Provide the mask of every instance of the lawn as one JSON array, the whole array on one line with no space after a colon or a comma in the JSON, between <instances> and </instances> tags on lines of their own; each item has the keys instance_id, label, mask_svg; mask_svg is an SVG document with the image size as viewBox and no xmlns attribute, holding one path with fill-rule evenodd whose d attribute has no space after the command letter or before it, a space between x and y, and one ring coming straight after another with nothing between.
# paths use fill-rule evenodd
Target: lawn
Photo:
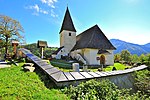
<instances>
[{"instance_id":1,"label":"lawn","mask_svg":"<svg viewBox=\"0 0 150 100\"><path fill-rule=\"evenodd\" d=\"M25 99L30 100L36 99L41 100L64 100L68 99L66 95L62 93L59 89L50 89L46 88L43 82L41 81L39 76L34 72L24 72L22 69L22 67L20 67L23 64L19 64L21 65L18 67L13 65L9 68L6 68L0 69L0 100L21 100L19 99L27 100Z\"/></svg>"},{"instance_id":2,"label":"lawn","mask_svg":"<svg viewBox=\"0 0 150 100\"><path fill-rule=\"evenodd\" d=\"M56 67L62 71L67 72L72 72L73 70L72 69L72 65L66 61L62 60L57 60L55 59L51 61L51 64ZM125 66L124 64L118 63L114 63L114 66L108 66L102 70L105 71L112 71L113 67L117 68L115 69L118 70L125 70L125 68L129 68L132 66ZM98 68L90 68L88 69L92 72L97 72L98 70Z\"/></svg>"},{"instance_id":3,"label":"lawn","mask_svg":"<svg viewBox=\"0 0 150 100\"><path fill-rule=\"evenodd\" d=\"M106 71L112 71L113 67L114 67L118 70L125 70L125 68L130 68L132 66L126 66L120 63L114 63L114 66L108 66L103 70Z\"/></svg>"}]
</instances>

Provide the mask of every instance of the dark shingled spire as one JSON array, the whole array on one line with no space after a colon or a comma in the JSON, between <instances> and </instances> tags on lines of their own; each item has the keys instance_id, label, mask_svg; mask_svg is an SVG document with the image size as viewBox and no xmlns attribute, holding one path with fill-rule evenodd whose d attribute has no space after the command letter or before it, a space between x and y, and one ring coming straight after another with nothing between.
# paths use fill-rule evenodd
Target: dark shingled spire
<instances>
[{"instance_id":1,"label":"dark shingled spire","mask_svg":"<svg viewBox=\"0 0 150 100\"><path fill-rule=\"evenodd\" d=\"M99 25L96 25L88 29L82 33L77 36L77 40L76 44L72 50L74 50L86 48L102 49L103 50L114 50L116 49L107 38L98 26Z\"/></svg>"},{"instance_id":2,"label":"dark shingled spire","mask_svg":"<svg viewBox=\"0 0 150 100\"><path fill-rule=\"evenodd\" d=\"M62 25L60 32L60 33L64 30L66 30L76 32L76 29L75 28L72 20L70 14L68 7L67 8L64 19Z\"/></svg>"}]
</instances>

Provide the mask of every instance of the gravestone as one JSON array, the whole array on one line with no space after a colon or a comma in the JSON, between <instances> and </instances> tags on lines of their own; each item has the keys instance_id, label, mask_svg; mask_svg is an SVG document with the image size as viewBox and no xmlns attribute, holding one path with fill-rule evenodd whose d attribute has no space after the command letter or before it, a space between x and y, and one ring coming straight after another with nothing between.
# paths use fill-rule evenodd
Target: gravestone
<instances>
[{"instance_id":1,"label":"gravestone","mask_svg":"<svg viewBox=\"0 0 150 100\"><path fill-rule=\"evenodd\" d=\"M75 72L79 72L79 63L74 63L72 65L74 73Z\"/></svg>"}]
</instances>

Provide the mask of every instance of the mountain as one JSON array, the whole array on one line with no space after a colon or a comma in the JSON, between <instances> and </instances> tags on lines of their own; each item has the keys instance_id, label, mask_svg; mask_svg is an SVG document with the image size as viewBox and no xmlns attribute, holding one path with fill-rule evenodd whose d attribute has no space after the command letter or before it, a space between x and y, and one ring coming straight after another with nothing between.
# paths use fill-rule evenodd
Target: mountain
<instances>
[{"instance_id":1,"label":"mountain","mask_svg":"<svg viewBox=\"0 0 150 100\"><path fill-rule=\"evenodd\" d=\"M138 55L150 53L150 43L144 44L146 45L141 45L127 42L117 39L111 39L110 41L116 48L117 49L113 52L116 53L114 54L119 53L123 50L127 50L132 54L137 54Z\"/></svg>"}]
</instances>

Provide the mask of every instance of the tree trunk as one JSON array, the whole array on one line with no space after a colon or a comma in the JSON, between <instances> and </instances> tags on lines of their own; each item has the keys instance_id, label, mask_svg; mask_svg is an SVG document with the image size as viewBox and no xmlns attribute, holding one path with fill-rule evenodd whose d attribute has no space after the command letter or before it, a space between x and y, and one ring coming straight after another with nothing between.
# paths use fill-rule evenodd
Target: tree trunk
<instances>
[{"instance_id":1,"label":"tree trunk","mask_svg":"<svg viewBox=\"0 0 150 100\"><path fill-rule=\"evenodd\" d=\"M8 37L6 37L6 40L5 51L6 56L8 52Z\"/></svg>"}]
</instances>

